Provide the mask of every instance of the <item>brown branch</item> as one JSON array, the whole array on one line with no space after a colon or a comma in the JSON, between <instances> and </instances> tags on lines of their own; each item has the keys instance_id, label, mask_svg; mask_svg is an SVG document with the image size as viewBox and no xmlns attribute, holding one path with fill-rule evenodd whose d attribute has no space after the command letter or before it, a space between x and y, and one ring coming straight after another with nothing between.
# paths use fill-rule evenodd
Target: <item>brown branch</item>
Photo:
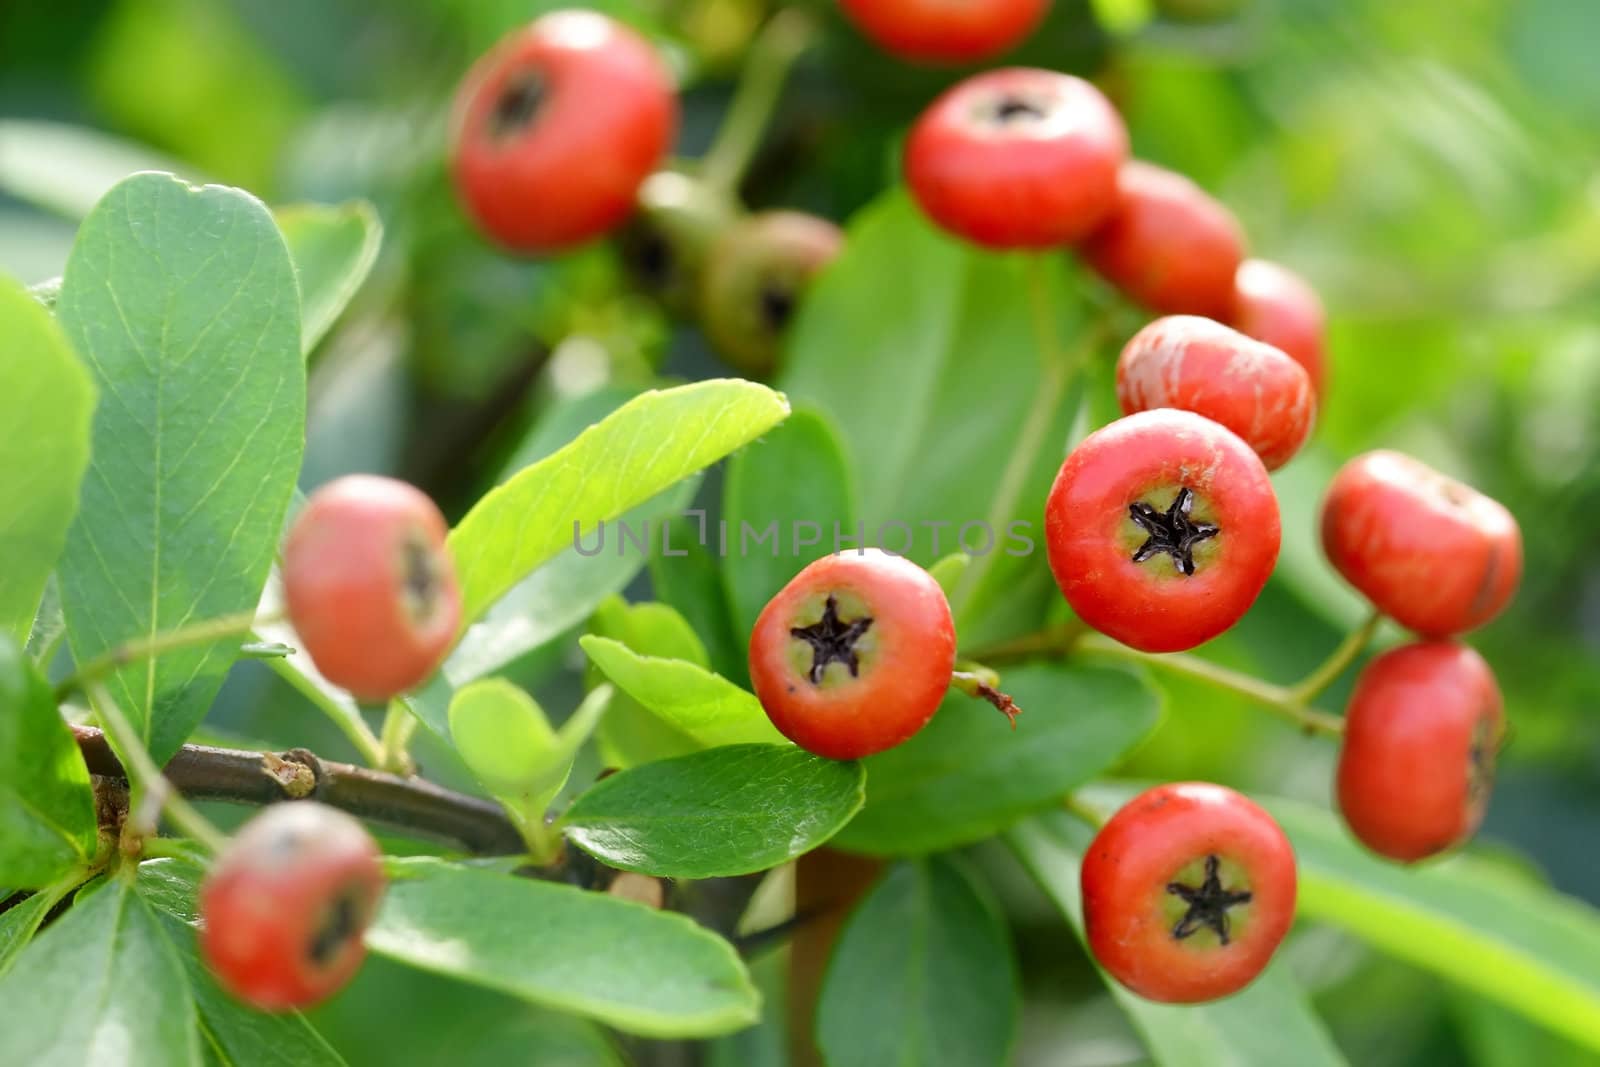
<instances>
[{"instance_id":1,"label":"brown branch","mask_svg":"<svg viewBox=\"0 0 1600 1067\"><path fill-rule=\"evenodd\" d=\"M196 799L260 805L308 797L366 819L430 839L457 844L474 853L488 855L516 855L526 850L515 824L495 802L451 791L414 776L407 778L339 762L325 761L303 748L276 753L184 745L163 770L164 776L185 796ZM73 729L90 774L125 781L127 775L101 730L76 725Z\"/></svg>"}]
</instances>

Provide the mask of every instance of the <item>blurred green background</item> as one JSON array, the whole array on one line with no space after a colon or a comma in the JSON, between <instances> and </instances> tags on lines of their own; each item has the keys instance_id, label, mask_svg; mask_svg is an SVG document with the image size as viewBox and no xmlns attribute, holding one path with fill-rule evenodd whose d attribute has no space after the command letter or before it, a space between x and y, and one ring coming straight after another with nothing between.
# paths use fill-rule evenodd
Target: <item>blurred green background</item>
<instances>
[{"instance_id":1,"label":"blurred green background","mask_svg":"<svg viewBox=\"0 0 1600 1067\"><path fill-rule=\"evenodd\" d=\"M1523 522L1528 577L1511 611L1472 640L1498 670L1514 727L1482 846L1511 850L1561 889L1600 905L1600 550L1600 64L1600 4L1584 0L1250 0L1232 18L1194 23L1154 11L1142 0L1059 0L1045 28L1009 59L1094 75L1126 113L1138 154L1188 173L1237 211L1258 254L1290 264L1316 284L1331 312L1332 385L1313 447L1277 478L1287 530L1284 563L1260 605L1214 654L1282 681L1318 660L1362 609L1321 562L1313 527L1320 488L1342 460L1371 446L1407 449L1506 502ZM606 383L728 374L698 336L631 289L609 245L550 262L516 262L486 247L455 208L443 169L445 115L455 80L498 35L551 5L503 0L12 0L0 7L0 269L33 283L61 273L76 223L107 177L150 165L245 187L272 203L370 198L387 228L375 276L317 355L305 487L351 469L389 471L421 484L454 514L471 502L550 406ZM826 5L817 6L825 39L801 64L743 193L753 206L799 206L842 222L894 180L894 148L909 119L956 73L919 71L879 57ZM1587 1063L1586 1055L1482 1002L1320 929L1294 942L1292 958L1352 1063ZM1126 770L1136 776L1202 778L1325 802L1333 751L1210 692L1170 686L1175 713ZM375 965L320 1023L342 1046L416 1062L452 1062L477 1013L524 1013L540 1063L590 1039L509 1003ZM1049 1064L1136 1063L1142 1054L1059 926L1021 888L1008 897L1032 991L1022 1049L1051 1049ZM698 155L726 107L743 49L769 9L749 0L621 0L597 5L648 30L667 46L686 86L679 154ZM280 707L265 679L247 674L228 689L240 730L266 733L264 709ZM310 715L271 732L338 752L339 741ZM433 1006L402 1018L388 1008L395 996Z\"/></svg>"}]
</instances>

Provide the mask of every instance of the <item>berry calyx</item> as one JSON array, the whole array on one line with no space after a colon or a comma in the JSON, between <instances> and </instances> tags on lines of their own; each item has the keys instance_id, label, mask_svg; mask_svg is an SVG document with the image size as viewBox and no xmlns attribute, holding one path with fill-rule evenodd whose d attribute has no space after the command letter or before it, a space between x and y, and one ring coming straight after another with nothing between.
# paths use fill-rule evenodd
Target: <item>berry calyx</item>
<instances>
[{"instance_id":1,"label":"berry calyx","mask_svg":"<svg viewBox=\"0 0 1600 1067\"><path fill-rule=\"evenodd\" d=\"M1345 734L1337 772L1338 807L1352 833L1371 850L1390 859L1412 863L1451 849L1475 834L1487 808L1497 753L1504 730L1503 702L1492 671L1476 651L1451 641L1410 644L1379 655L1362 671L1347 709Z\"/></svg>"},{"instance_id":2,"label":"berry calyx","mask_svg":"<svg viewBox=\"0 0 1600 1067\"><path fill-rule=\"evenodd\" d=\"M935 100L915 123L905 147L904 168L908 185L923 210L940 227L961 238L995 249L1052 248L1079 240L1104 221L1117 203L1117 175L1128 154L1128 135L1121 119L1101 92L1083 79L1045 70L1014 68L986 72L962 81Z\"/></svg>"},{"instance_id":3,"label":"berry calyx","mask_svg":"<svg viewBox=\"0 0 1600 1067\"><path fill-rule=\"evenodd\" d=\"M841 11L869 38L889 53L910 61L933 64L955 64L976 63L999 54L1022 42L1037 26L1049 9L1049 0L968 0L956 4L935 0L840 0Z\"/></svg>"},{"instance_id":4,"label":"berry calyx","mask_svg":"<svg viewBox=\"0 0 1600 1067\"><path fill-rule=\"evenodd\" d=\"M451 165L457 191L465 207L485 234L512 251L547 254L580 244L617 228L632 212L639 186L658 165L671 144L677 125L677 104L672 74L647 40L611 18L591 11L567 10L549 13L507 36L471 69L457 92L452 123Z\"/></svg>"},{"instance_id":5,"label":"berry calyx","mask_svg":"<svg viewBox=\"0 0 1600 1067\"><path fill-rule=\"evenodd\" d=\"M1217 785L1190 782L1160 786L1140 794L1118 811L1098 832L1085 854L1080 876L1086 937L1095 959L1118 981L1147 1000L1192 1004L1227 996L1247 986L1266 966L1293 922L1297 881L1292 846L1271 816L1243 795Z\"/></svg>"},{"instance_id":6,"label":"berry calyx","mask_svg":"<svg viewBox=\"0 0 1600 1067\"><path fill-rule=\"evenodd\" d=\"M245 824L207 874L199 891L200 947L207 964L225 989L246 1003L263 1011L282 1011L317 1004L338 991L355 975L365 957L364 933L375 914L385 886L380 850L361 824L345 813L311 801L297 801L271 806Z\"/></svg>"},{"instance_id":7,"label":"berry calyx","mask_svg":"<svg viewBox=\"0 0 1600 1067\"><path fill-rule=\"evenodd\" d=\"M699 306L703 327L717 351L748 375L766 376L775 369L790 325L814 279L838 256L843 244L843 232L828 220L796 211L773 211L754 214L727 228L709 251L700 287Z\"/></svg>"},{"instance_id":8,"label":"berry calyx","mask_svg":"<svg viewBox=\"0 0 1600 1067\"><path fill-rule=\"evenodd\" d=\"M1304 368L1318 397L1324 393L1327 370L1325 311L1318 295L1299 275L1276 263L1259 259L1250 259L1243 262L1236 273L1233 306L1227 322L1244 334L1279 349Z\"/></svg>"},{"instance_id":9,"label":"berry calyx","mask_svg":"<svg viewBox=\"0 0 1600 1067\"><path fill-rule=\"evenodd\" d=\"M908 560L874 549L827 556L808 565L765 606L752 631L749 652L750 673L755 693L777 729L804 749L832 759L858 759L895 746L915 735L935 713L951 683L955 652L954 624L943 591L928 573Z\"/></svg>"},{"instance_id":10,"label":"berry calyx","mask_svg":"<svg viewBox=\"0 0 1600 1067\"><path fill-rule=\"evenodd\" d=\"M452 560L445 546L447 524L430 499L409 484L382 477L352 474L317 489L294 522L284 548L282 574L287 611L300 643L325 678L366 702L382 702L417 685L433 673L454 640L461 615L461 598Z\"/></svg>"},{"instance_id":11,"label":"berry calyx","mask_svg":"<svg viewBox=\"0 0 1600 1067\"><path fill-rule=\"evenodd\" d=\"M1498 615L1511 600L1520 582L1523 563L1522 539L1517 522L1504 505L1406 455L1382 449L1353 458L1336 474L1324 497L1321 520L1322 545L1332 566L1377 608L1403 626L1425 637L1446 637L1479 627Z\"/></svg>"},{"instance_id":12,"label":"berry calyx","mask_svg":"<svg viewBox=\"0 0 1600 1067\"><path fill-rule=\"evenodd\" d=\"M1230 211L1185 176L1135 159L1120 169L1114 208L1079 250L1088 263L1132 300L1158 313L1196 315L1224 321L1232 310L1235 275L1243 256L1244 234Z\"/></svg>"},{"instance_id":13,"label":"berry calyx","mask_svg":"<svg viewBox=\"0 0 1600 1067\"><path fill-rule=\"evenodd\" d=\"M1300 365L1279 350L1214 321L1200 317L1179 315L1161 318L1142 328L1125 346L1118 361L1116 382L1119 402L1125 414L1167 406L1192 411L1217 421L1239 435L1255 450L1270 471L1282 466L1298 451L1312 429L1317 408L1309 376Z\"/></svg>"},{"instance_id":14,"label":"berry calyx","mask_svg":"<svg viewBox=\"0 0 1600 1067\"><path fill-rule=\"evenodd\" d=\"M1229 629L1255 601L1276 563L1281 530L1276 498L1261 459L1236 435L1217 423L1192 413L1166 408L1130 415L1090 435L1065 459L1046 502L1046 542L1052 571L1069 604L1085 623L1125 644L1144 651L1169 652L1193 647Z\"/></svg>"}]
</instances>

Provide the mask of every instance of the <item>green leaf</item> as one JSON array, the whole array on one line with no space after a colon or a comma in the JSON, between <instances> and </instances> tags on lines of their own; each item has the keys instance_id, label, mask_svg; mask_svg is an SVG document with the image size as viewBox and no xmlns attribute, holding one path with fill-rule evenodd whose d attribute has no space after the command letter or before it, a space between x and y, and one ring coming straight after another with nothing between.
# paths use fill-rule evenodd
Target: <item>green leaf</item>
<instances>
[{"instance_id":1,"label":"green leaf","mask_svg":"<svg viewBox=\"0 0 1600 1067\"><path fill-rule=\"evenodd\" d=\"M5 973L34 936L49 911L75 887L69 880L35 893L0 914L0 976ZM0 900L8 892L0 890Z\"/></svg>"},{"instance_id":2,"label":"green leaf","mask_svg":"<svg viewBox=\"0 0 1600 1067\"><path fill-rule=\"evenodd\" d=\"M0 189L26 202L75 220L84 217L116 183L133 173L143 171L174 171L180 164L144 145L88 128L55 122L11 119L0 122Z\"/></svg>"},{"instance_id":3,"label":"green leaf","mask_svg":"<svg viewBox=\"0 0 1600 1067\"><path fill-rule=\"evenodd\" d=\"M77 869L86 869L97 847L97 831L94 799L86 766L70 730L57 709L52 690L20 648L8 638L0 637L0 885L22 888L40 888Z\"/></svg>"},{"instance_id":4,"label":"green leaf","mask_svg":"<svg viewBox=\"0 0 1600 1067\"><path fill-rule=\"evenodd\" d=\"M271 563L302 455L306 382L300 352L299 299L288 251L265 206L240 191L217 187L194 188L162 174L139 174L117 185L85 219L67 266L57 315L102 390L94 420L92 461L58 574L73 655L81 662L124 641L255 608ZM107 683L159 764L171 756L204 715L241 641L230 639L131 664Z\"/></svg>"},{"instance_id":5,"label":"green leaf","mask_svg":"<svg viewBox=\"0 0 1600 1067\"><path fill-rule=\"evenodd\" d=\"M948 598L952 594L972 562L972 557L963 552L956 552L941 558L928 568L930 575L934 577Z\"/></svg>"},{"instance_id":6,"label":"green leaf","mask_svg":"<svg viewBox=\"0 0 1600 1067\"><path fill-rule=\"evenodd\" d=\"M681 614L704 644L709 667L725 677L743 683L747 678L745 635L739 634L732 620L732 613L720 561L700 538L700 524L689 517L681 517L670 522L668 537L675 550L681 549L686 555L668 557L661 553L653 554L648 565L652 590L660 600Z\"/></svg>"},{"instance_id":7,"label":"green leaf","mask_svg":"<svg viewBox=\"0 0 1600 1067\"><path fill-rule=\"evenodd\" d=\"M806 564L835 550L835 538L857 537L850 473L837 432L826 417L813 410L797 410L784 425L729 461L724 489L723 512L728 547L722 564L736 632L748 635L765 604ZM768 528L776 529L776 536L757 541Z\"/></svg>"},{"instance_id":8,"label":"green leaf","mask_svg":"<svg viewBox=\"0 0 1600 1067\"><path fill-rule=\"evenodd\" d=\"M561 822L567 836L583 849L613 867L664 877L699 878L732 876L764 870L788 861L827 841L862 804L865 777L859 763L822 759L791 745L735 745L653 763L607 777L578 797Z\"/></svg>"},{"instance_id":9,"label":"green leaf","mask_svg":"<svg viewBox=\"0 0 1600 1067\"><path fill-rule=\"evenodd\" d=\"M898 855L938 851L977 841L1054 802L1116 762L1154 727L1160 715L1158 696L1143 680L1122 671L1095 667L1044 665L1022 667L1004 674L1001 685L1024 709L1013 731L987 704L953 693L924 730L906 744L868 759L869 788L865 809L834 839L838 847L875 854Z\"/></svg>"},{"instance_id":10,"label":"green leaf","mask_svg":"<svg viewBox=\"0 0 1600 1067\"><path fill-rule=\"evenodd\" d=\"M301 296L302 350L308 355L336 321L366 279L376 259L384 232L375 208L366 201L356 200L337 205L296 204L279 207L273 213L295 263Z\"/></svg>"},{"instance_id":11,"label":"green leaf","mask_svg":"<svg viewBox=\"0 0 1600 1067\"><path fill-rule=\"evenodd\" d=\"M708 666L707 651L686 619L668 605L651 602L629 604L617 595L598 606L589 626L594 634L616 640L642 655L683 660L704 668ZM622 769L698 751L702 745L624 693L617 693L596 734L606 763ZM591 668L597 678L604 675L595 668Z\"/></svg>"},{"instance_id":12,"label":"green leaf","mask_svg":"<svg viewBox=\"0 0 1600 1067\"><path fill-rule=\"evenodd\" d=\"M1111 992L1162 1067L1210 1067L1215 1064L1265 1067L1339 1065L1345 1062L1281 960L1271 965L1253 984L1234 996L1206 1004L1185 1006L1160 1004L1142 999L1107 977ZM1083 937L1079 872L1082 853L1094 834L1088 826L1057 811L1028 820L1009 831L1006 838L1021 862L1059 909L1079 937Z\"/></svg>"},{"instance_id":13,"label":"green leaf","mask_svg":"<svg viewBox=\"0 0 1600 1067\"><path fill-rule=\"evenodd\" d=\"M707 1036L731 1031L755 1022L760 1001L745 969L730 945L685 917L567 886L422 860L404 864L406 875L391 883L378 918L366 937L372 950L413 966L507 993L545 1006L593 1018L623 1031L659 1037Z\"/></svg>"},{"instance_id":14,"label":"green leaf","mask_svg":"<svg viewBox=\"0 0 1600 1067\"><path fill-rule=\"evenodd\" d=\"M170 914L158 914L154 917L185 970L198 1013L199 1033L208 1063L246 1067L338 1067L346 1062L298 1011L274 1014L249 1009L222 989L199 958L195 930Z\"/></svg>"},{"instance_id":15,"label":"green leaf","mask_svg":"<svg viewBox=\"0 0 1600 1067\"><path fill-rule=\"evenodd\" d=\"M449 543L456 560L464 598L463 622L473 621L536 567L572 545L577 534L587 535L682 479L716 461L778 424L789 414L784 396L751 382L712 380L660 391L645 392L550 456L530 466L480 500L451 534Z\"/></svg>"},{"instance_id":16,"label":"green leaf","mask_svg":"<svg viewBox=\"0 0 1600 1067\"><path fill-rule=\"evenodd\" d=\"M1439 974L1487 998L1496 1001L1592 1049L1600 1050L1600 914L1590 907L1472 856L1462 855L1440 863L1411 868L1380 861L1354 844L1330 813L1290 801L1263 800L1293 841L1300 869L1299 916L1334 923L1392 955Z\"/></svg>"},{"instance_id":17,"label":"green leaf","mask_svg":"<svg viewBox=\"0 0 1600 1067\"><path fill-rule=\"evenodd\" d=\"M5 367L5 389L0 391L0 499L8 503L0 529L0 634L26 641L46 583L64 548L68 527L77 508L79 486L89 461L90 420L95 406L95 389L51 313L11 279L0 275L0 357Z\"/></svg>"},{"instance_id":18,"label":"green leaf","mask_svg":"<svg viewBox=\"0 0 1600 1067\"><path fill-rule=\"evenodd\" d=\"M622 691L702 747L743 743L787 743L770 722L756 697L716 674L687 661L638 655L618 641L587 634L579 643L592 662Z\"/></svg>"},{"instance_id":19,"label":"green leaf","mask_svg":"<svg viewBox=\"0 0 1600 1067\"><path fill-rule=\"evenodd\" d=\"M940 857L895 865L855 910L842 932L827 970L817 1010L816 1039L830 1067L879 1067L889 1064L947 1067L1005 1063L1015 1035L1021 999L1010 937L997 908L952 860Z\"/></svg>"},{"instance_id":20,"label":"green leaf","mask_svg":"<svg viewBox=\"0 0 1600 1067\"><path fill-rule=\"evenodd\" d=\"M899 553L908 533L915 539L907 555L925 566L953 551L966 550L975 557L964 580L975 585L970 597L957 597L958 628L965 643L981 643L1013 635L1058 595L1043 560L1043 502L1065 452L1075 405L1063 397L1037 455L1031 456L1013 514L996 514L998 486L1044 376L1030 305L1027 257L987 253L950 238L929 224L902 187L885 194L852 219L843 251L808 292L793 326L781 383L796 404L814 405L833 417L859 487L860 515L874 541ZM1047 263L1063 349L1082 344L1081 304L1062 284L1060 259ZM1012 521L1027 521L1032 528L1009 537Z\"/></svg>"},{"instance_id":21,"label":"green leaf","mask_svg":"<svg viewBox=\"0 0 1600 1067\"><path fill-rule=\"evenodd\" d=\"M114 1066L121 1067L198 1067L201 1061L194 1002L181 963L153 913L126 882L118 879L87 895L30 945L0 981L0 1064Z\"/></svg>"}]
</instances>

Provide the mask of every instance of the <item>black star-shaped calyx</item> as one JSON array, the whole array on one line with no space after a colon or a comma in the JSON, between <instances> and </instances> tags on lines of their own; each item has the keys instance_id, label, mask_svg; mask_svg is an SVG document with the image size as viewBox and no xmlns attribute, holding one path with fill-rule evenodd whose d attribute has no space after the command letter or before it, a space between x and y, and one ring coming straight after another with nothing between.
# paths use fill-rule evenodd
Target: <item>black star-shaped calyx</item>
<instances>
[{"instance_id":1,"label":"black star-shaped calyx","mask_svg":"<svg viewBox=\"0 0 1600 1067\"><path fill-rule=\"evenodd\" d=\"M1196 569L1193 553L1195 545L1218 535L1220 528L1214 524L1195 522L1189 517L1193 506L1193 492L1186 487L1181 489L1164 514L1143 501L1129 505L1130 518L1149 536L1132 557L1133 563L1142 563L1161 553L1170 554L1178 570L1186 576L1194 574Z\"/></svg>"},{"instance_id":2,"label":"black star-shaped calyx","mask_svg":"<svg viewBox=\"0 0 1600 1067\"><path fill-rule=\"evenodd\" d=\"M1223 889L1219 876L1219 859L1214 853L1206 857L1204 882L1197 888L1174 882L1166 885L1167 893L1181 897L1188 905L1188 910L1172 929L1173 938L1180 940L1186 939L1203 927L1209 927L1217 934L1221 944L1228 945L1230 935L1230 923L1228 909L1235 905L1250 902L1253 893L1247 891L1231 891Z\"/></svg>"},{"instance_id":3,"label":"black star-shaped calyx","mask_svg":"<svg viewBox=\"0 0 1600 1067\"><path fill-rule=\"evenodd\" d=\"M823 615L817 623L809 626L790 628L791 636L809 642L813 651L813 661L808 673L809 681L820 686L826 666L833 662L845 663L853 678L859 675L859 663L855 648L856 644L872 625L873 618L865 617L846 623L838 615L836 598L830 594L826 600Z\"/></svg>"}]
</instances>

